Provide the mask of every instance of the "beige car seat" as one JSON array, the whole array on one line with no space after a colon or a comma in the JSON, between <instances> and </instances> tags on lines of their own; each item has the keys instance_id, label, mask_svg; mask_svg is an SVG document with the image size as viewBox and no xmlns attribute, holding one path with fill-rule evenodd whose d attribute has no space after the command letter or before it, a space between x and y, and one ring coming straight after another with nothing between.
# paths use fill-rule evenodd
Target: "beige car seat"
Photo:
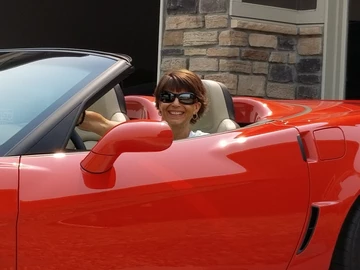
<instances>
[{"instance_id":1,"label":"beige car seat","mask_svg":"<svg viewBox=\"0 0 360 270\"><path fill-rule=\"evenodd\" d=\"M240 127L235 120L235 112L232 97L226 86L222 83L210 80L202 80L203 83L207 92L208 100L208 106L207 110L203 116L196 124L194 124L192 129L193 131L200 130L204 132L210 133L214 133L226 131L236 129Z\"/></svg>"},{"instance_id":2,"label":"beige car seat","mask_svg":"<svg viewBox=\"0 0 360 270\"><path fill-rule=\"evenodd\" d=\"M108 92L86 110L98 112L106 118L120 123L129 120L128 116L126 114L126 105L124 97L122 91L119 86L114 88ZM80 128L75 128L78 133L82 139L87 149L91 149L99 140L101 137L93 132L89 132L78 129Z\"/></svg>"}]
</instances>

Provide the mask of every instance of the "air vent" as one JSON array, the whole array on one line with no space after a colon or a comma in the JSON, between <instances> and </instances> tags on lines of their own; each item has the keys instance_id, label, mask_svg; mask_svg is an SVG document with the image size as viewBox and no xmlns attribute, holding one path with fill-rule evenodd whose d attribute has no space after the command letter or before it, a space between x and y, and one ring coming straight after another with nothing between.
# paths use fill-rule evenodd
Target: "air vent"
<instances>
[{"instance_id":1,"label":"air vent","mask_svg":"<svg viewBox=\"0 0 360 270\"><path fill-rule=\"evenodd\" d=\"M297 253L298 254L304 251L307 246L308 245L315 230L319 214L319 208L314 206L312 206L311 209L311 214L306 233L301 245Z\"/></svg>"}]
</instances>

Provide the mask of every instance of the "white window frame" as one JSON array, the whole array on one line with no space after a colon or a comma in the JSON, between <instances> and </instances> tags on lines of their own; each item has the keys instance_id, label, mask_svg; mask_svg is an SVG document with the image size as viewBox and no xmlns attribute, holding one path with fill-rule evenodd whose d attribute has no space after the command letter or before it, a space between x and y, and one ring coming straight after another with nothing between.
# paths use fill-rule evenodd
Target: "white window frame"
<instances>
[{"instance_id":1,"label":"white window frame","mask_svg":"<svg viewBox=\"0 0 360 270\"><path fill-rule=\"evenodd\" d=\"M326 0L317 0L317 8L314 10L294 10L276 7L260 5L258 4L244 3L243 0L230 0L230 15L236 17L241 17L264 20L295 24L315 24L324 23L325 19Z\"/></svg>"}]
</instances>

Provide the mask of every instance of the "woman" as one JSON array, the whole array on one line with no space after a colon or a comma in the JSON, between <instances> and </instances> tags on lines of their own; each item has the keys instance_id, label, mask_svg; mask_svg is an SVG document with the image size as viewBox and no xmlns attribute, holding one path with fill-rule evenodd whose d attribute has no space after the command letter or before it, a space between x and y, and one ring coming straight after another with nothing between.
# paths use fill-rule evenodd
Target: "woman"
<instances>
[{"instance_id":1,"label":"woman","mask_svg":"<svg viewBox=\"0 0 360 270\"><path fill-rule=\"evenodd\" d=\"M196 123L201 118L205 111L207 106L207 102L206 91L200 78L194 73L185 69L181 70L173 71L166 74L161 78L154 92L156 106L163 121L166 121L171 128L174 136L174 140L184 139L187 138L209 134L198 130L194 133L191 129L191 125ZM90 111L86 111L84 119L83 118L78 127L84 130L94 132L102 136L110 129L120 123L112 121L105 118L101 115L95 112Z\"/></svg>"}]
</instances>

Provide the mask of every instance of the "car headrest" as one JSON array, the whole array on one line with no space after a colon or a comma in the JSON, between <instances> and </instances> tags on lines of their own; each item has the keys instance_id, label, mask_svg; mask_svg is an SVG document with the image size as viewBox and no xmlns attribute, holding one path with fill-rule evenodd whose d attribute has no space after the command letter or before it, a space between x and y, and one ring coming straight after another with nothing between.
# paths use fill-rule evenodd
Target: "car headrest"
<instances>
[{"instance_id":1,"label":"car headrest","mask_svg":"<svg viewBox=\"0 0 360 270\"><path fill-rule=\"evenodd\" d=\"M125 99L124 94L119 84L117 84L114 88L114 89L118 102L121 113L126 114L127 114L126 102Z\"/></svg>"},{"instance_id":2,"label":"car headrest","mask_svg":"<svg viewBox=\"0 0 360 270\"><path fill-rule=\"evenodd\" d=\"M235 121L235 112L232 97L226 86L222 83L210 80L202 80L207 93L208 101L208 108L203 117L199 119L197 123L193 125L192 130L200 130L204 132L213 133L224 131L223 125L224 121L234 123L231 127L227 124L225 129L233 129L238 127Z\"/></svg>"},{"instance_id":3,"label":"car headrest","mask_svg":"<svg viewBox=\"0 0 360 270\"><path fill-rule=\"evenodd\" d=\"M116 89L116 86L99 99L86 110L98 112L99 113L103 116L108 119L110 119L117 113L121 113L126 114L126 105L124 96L120 88Z\"/></svg>"}]
</instances>

